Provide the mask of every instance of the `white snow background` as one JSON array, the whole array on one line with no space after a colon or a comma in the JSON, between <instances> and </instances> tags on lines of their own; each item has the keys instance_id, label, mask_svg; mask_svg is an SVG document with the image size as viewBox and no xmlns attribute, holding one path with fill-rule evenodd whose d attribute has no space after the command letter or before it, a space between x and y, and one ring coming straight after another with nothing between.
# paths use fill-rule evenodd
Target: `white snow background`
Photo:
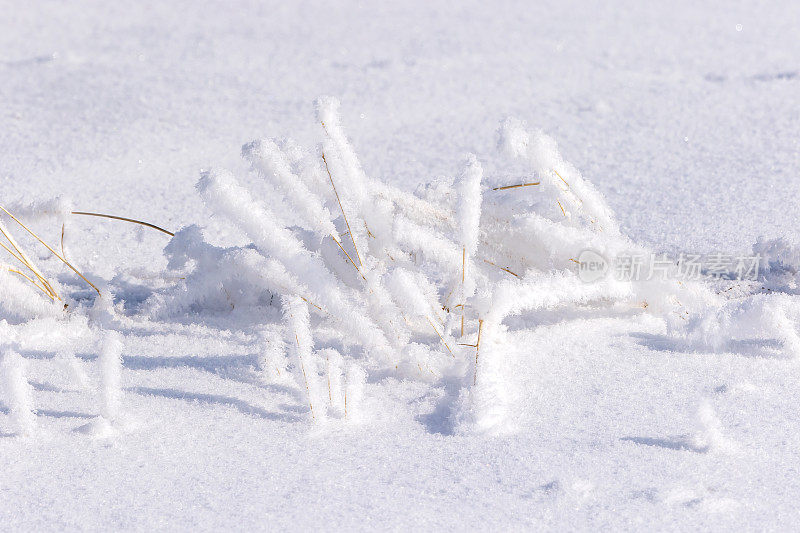
<instances>
[{"instance_id":1,"label":"white snow background","mask_svg":"<svg viewBox=\"0 0 800 533\"><path fill-rule=\"evenodd\" d=\"M307 146L317 141L313 100L328 93L340 99L342 121L367 173L408 191L433 178L458 173L464 152L475 152L487 175L526 175L496 153L500 121L512 115L555 138L563 155L605 196L627 237L658 252L750 254L758 237L785 239L784 258L797 273L800 212L800 6L795 2L375 2L22 2L2 0L0 4L0 205L67 195L77 209L139 218L175 231L202 219L211 242L243 244L194 192L200 171L214 166L245 172L239 148L255 138L291 136ZM261 382L256 376L260 346L252 331L237 327L237 315L153 321L138 316L147 297L167 285L166 235L125 223L76 217L70 220L69 254L88 276L110 288L124 320L119 411L125 414L124 432L91 426L109 401L95 385L114 375L115 339L89 351L76 330L45 320L0 320L0 343L14 342L23 359L5 359L0 402L0 530L534 529L559 530L790 530L800 526L800 360L776 350L772 341L735 340L711 347L673 338L656 315L545 311L510 323L515 349L507 353L507 387L514 430L498 435L455 432L450 421L458 391L440 384L371 375L365 391L366 422L346 425L313 423L301 388ZM72 274L38 248L36 257L76 299L94 297ZM797 323L797 284L775 296ZM31 401L36 428L25 436L13 427L30 423L13 408ZM44 221L33 225L49 242L58 242L60 225ZM82 391L73 361L58 351L73 350L88 382ZM751 293L731 281L714 289L744 296ZM16 378L23 366L30 390Z\"/></svg>"}]
</instances>

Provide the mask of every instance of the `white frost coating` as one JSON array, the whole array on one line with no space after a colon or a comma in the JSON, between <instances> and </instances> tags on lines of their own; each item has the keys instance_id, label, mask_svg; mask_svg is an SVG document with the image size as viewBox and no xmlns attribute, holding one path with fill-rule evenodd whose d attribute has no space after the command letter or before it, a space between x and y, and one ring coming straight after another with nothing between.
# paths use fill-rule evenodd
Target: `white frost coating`
<instances>
[{"instance_id":1,"label":"white frost coating","mask_svg":"<svg viewBox=\"0 0 800 533\"><path fill-rule=\"evenodd\" d=\"M79 390L83 391L88 389L88 379L82 364L78 359L73 351L65 349L61 349L56 353L55 360L61 366L69 381L69 385L75 387Z\"/></svg>"},{"instance_id":2,"label":"white frost coating","mask_svg":"<svg viewBox=\"0 0 800 533\"><path fill-rule=\"evenodd\" d=\"M311 332L310 317L307 304L298 297L289 297L283 296L282 301L284 312L284 318L286 325L287 334L289 338L294 340L294 343L290 343L292 352L300 365L301 367L304 360L310 358L313 350L313 340Z\"/></svg>"},{"instance_id":3,"label":"white frost coating","mask_svg":"<svg viewBox=\"0 0 800 533\"><path fill-rule=\"evenodd\" d=\"M17 202L2 206L9 212L26 224L44 219L54 219L57 224L62 227L63 233L61 244L65 256L68 231L68 220L74 208L72 201L69 198L62 196L46 200L37 200L28 203L22 202ZM0 253L5 253L5 251L0 250Z\"/></svg>"},{"instance_id":4,"label":"white frost coating","mask_svg":"<svg viewBox=\"0 0 800 533\"><path fill-rule=\"evenodd\" d=\"M198 189L209 204L213 208L243 230L265 256L270 256L280 261L285 268L309 286L314 297L320 299L318 304L327 309L328 313L378 355L386 359L391 359L391 349L385 336L372 320L353 306L339 289L339 284L318 256L310 253L290 230L278 224L269 211L253 200L247 190L237 184L232 175L225 171L204 173L198 184Z\"/></svg>"},{"instance_id":5,"label":"white frost coating","mask_svg":"<svg viewBox=\"0 0 800 533\"><path fill-rule=\"evenodd\" d=\"M268 302L280 294L295 293L310 297L310 291L289 274L279 261L265 258L255 250L247 248L221 248L205 243L200 227L191 225L177 232L164 249L170 270L184 270L190 262L194 262L194 269L184 277L183 286L164 295L157 295L148 300L147 307L154 316L168 316L184 312L193 307L217 311L228 311L234 308L257 305L264 300Z\"/></svg>"},{"instance_id":6,"label":"white frost coating","mask_svg":"<svg viewBox=\"0 0 800 533\"><path fill-rule=\"evenodd\" d=\"M367 243L365 235L375 239L377 251L382 252L381 248L391 248L392 237L391 233L393 214L391 204L388 209L377 204L377 193L379 189L374 185L375 181L367 177L341 126L338 110L339 101L331 97L321 97L316 102L317 116L328 137L323 143L323 152L334 180L347 217L349 221L349 228L356 241L356 245L365 250Z\"/></svg>"},{"instance_id":7,"label":"white frost coating","mask_svg":"<svg viewBox=\"0 0 800 533\"><path fill-rule=\"evenodd\" d=\"M577 259L583 250L591 249L609 258L633 246L620 240L608 239L605 235L587 231L583 229L554 222L536 213L527 213L516 218L513 225L505 225L495 228L489 227L489 237L484 244L495 253L506 257L509 263L522 271L532 268L542 270L570 268L575 265L572 260ZM500 209L494 208L495 213Z\"/></svg>"},{"instance_id":8,"label":"white frost coating","mask_svg":"<svg viewBox=\"0 0 800 533\"><path fill-rule=\"evenodd\" d=\"M16 321L37 318L59 316L63 307L63 303L51 300L29 282L15 273L9 271L10 265L0 263L0 319L7 319Z\"/></svg>"},{"instance_id":9,"label":"white frost coating","mask_svg":"<svg viewBox=\"0 0 800 533\"><path fill-rule=\"evenodd\" d=\"M752 250L754 254L760 256L764 261L762 267L762 272L768 273L785 272L796 275L800 272L800 244L793 242L789 237L783 237L775 239L767 239L761 235L752 246Z\"/></svg>"},{"instance_id":10,"label":"white frost coating","mask_svg":"<svg viewBox=\"0 0 800 533\"><path fill-rule=\"evenodd\" d=\"M605 281L587 285L568 272L557 272L550 274L528 274L519 281L504 280L497 285L488 310L483 310L482 335L476 358L472 363L472 387L468 392L462 391L459 408L454 415L454 424L459 432L471 431L501 433L511 429L507 419L508 372L505 367L504 352L511 348L502 342L504 336L501 327L502 322L506 317L530 310L553 307L563 304L585 303L597 299L619 299L631 296L630 287L626 284Z\"/></svg>"},{"instance_id":11,"label":"white frost coating","mask_svg":"<svg viewBox=\"0 0 800 533\"><path fill-rule=\"evenodd\" d=\"M307 304L297 297L289 297L283 296L282 301L288 343L295 362L297 383L306 391L312 418L316 419L323 416L322 408L318 405L315 406L318 394L316 388L316 376L317 368L315 363L312 359L313 353L313 340L311 330L309 313Z\"/></svg>"},{"instance_id":12,"label":"white frost coating","mask_svg":"<svg viewBox=\"0 0 800 533\"><path fill-rule=\"evenodd\" d=\"M459 242L466 248L467 253L470 257L474 256L477 250L479 238L479 227L481 216L481 205L482 201L481 186L481 181L483 174L483 169L474 154L468 154L466 158L466 166L459 179L458 188L459 194L456 212L458 221Z\"/></svg>"},{"instance_id":13,"label":"white frost coating","mask_svg":"<svg viewBox=\"0 0 800 533\"><path fill-rule=\"evenodd\" d=\"M630 284L608 280L586 284L568 272L555 272L547 274L529 273L520 280L503 280L496 287L490 308L485 312L485 323L500 324L504 318L526 311L544 308L550 308L563 304L585 303L600 299L617 300L628 298L632 295Z\"/></svg>"},{"instance_id":14,"label":"white frost coating","mask_svg":"<svg viewBox=\"0 0 800 533\"><path fill-rule=\"evenodd\" d=\"M436 231L423 227L401 216L396 218L394 229L395 239L404 247L421 253L429 260L438 264L451 273L460 273L462 264L462 251L459 246Z\"/></svg>"},{"instance_id":15,"label":"white frost coating","mask_svg":"<svg viewBox=\"0 0 800 533\"><path fill-rule=\"evenodd\" d=\"M687 338L701 347L717 351L729 349L733 342L756 339L765 340L779 340L781 353L786 357L800 358L800 304L788 294L758 294L742 299L732 300L716 308L706 309L704 313L687 325Z\"/></svg>"},{"instance_id":16,"label":"white frost coating","mask_svg":"<svg viewBox=\"0 0 800 533\"><path fill-rule=\"evenodd\" d=\"M305 149L293 139L288 138L277 142L278 147L282 150L292 167L293 171L297 178L303 182L308 190L313 191L320 196L326 201L332 203L336 201L335 197L328 178L320 163L319 156L315 151L308 151Z\"/></svg>"},{"instance_id":17,"label":"white frost coating","mask_svg":"<svg viewBox=\"0 0 800 533\"><path fill-rule=\"evenodd\" d=\"M288 376L286 352L286 343L279 333L271 331L259 331L258 336L259 340L258 345L260 350L259 354L259 365L262 375L266 381L274 383L284 381Z\"/></svg>"},{"instance_id":18,"label":"white frost coating","mask_svg":"<svg viewBox=\"0 0 800 533\"><path fill-rule=\"evenodd\" d=\"M613 236L619 235L619 226L612 212L601 195L592 184L586 181L574 167L563 160L556 143L552 138L540 131L526 132L521 122L509 118L502 124L500 132L500 145L504 152L514 157L526 159L536 173L541 182L566 201L560 204L570 219L570 210L574 210L585 218L585 222L596 231L601 231Z\"/></svg>"},{"instance_id":19,"label":"white frost coating","mask_svg":"<svg viewBox=\"0 0 800 533\"><path fill-rule=\"evenodd\" d=\"M318 351L318 357L324 361L326 378L327 378L328 406L328 411L329 415L337 418L344 416L344 401L343 370L344 362L342 356L336 349L329 348Z\"/></svg>"},{"instance_id":20,"label":"white frost coating","mask_svg":"<svg viewBox=\"0 0 800 533\"><path fill-rule=\"evenodd\" d=\"M364 402L367 374L361 366L355 363L351 363L348 367L346 373L345 396L345 410L347 419L353 421L361 421L365 418Z\"/></svg>"},{"instance_id":21,"label":"white frost coating","mask_svg":"<svg viewBox=\"0 0 800 533\"><path fill-rule=\"evenodd\" d=\"M339 236L333 223L330 212L325 208L321 199L302 181L293 173L288 159L273 140L261 140L252 142L243 146L242 151L243 157L250 162L253 169L266 179L272 181L290 203L294 205L297 210L296 214L304 219L321 239L330 236L339 241Z\"/></svg>"},{"instance_id":22,"label":"white frost coating","mask_svg":"<svg viewBox=\"0 0 800 533\"><path fill-rule=\"evenodd\" d=\"M243 229L264 255L274 257L280 261L298 277L311 285L312 292L318 295L322 305L343 322L351 325L368 347L389 357L387 339L397 345L406 342L399 316L392 309L391 302L384 297L385 291L380 288L380 279L367 275L367 295L373 315L381 326L380 331L337 292L337 280L317 257L309 254L300 241L287 229L277 223L273 214L252 200L247 190L238 185L230 173L224 172L205 172L197 186L209 204ZM366 235L355 241L361 240L360 255L366 252ZM356 229L360 226L357 221L351 220L351 232L357 235ZM351 219L355 211L350 211Z\"/></svg>"},{"instance_id":23,"label":"white frost coating","mask_svg":"<svg viewBox=\"0 0 800 533\"><path fill-rule=\"evenodd\" d=\"M2 220L0 218L0 235L4 235L10 245L10 249L15 251L19 258L23 259L26 264L30 266L30 269L34 271L36 275L41 278L47 279L38 268L34 262L32 262L21 246L17 242L8 228L4 225ZM3 254L7 253L4 249ZM14 268L18 267L15 263Z\"/></svg>"},{"instance_id":24,"label":"white frost coating","mask_svg":"<svg viewBox=\"0 0 800 533\"><path fill-rule=\"evenodd\" d=\"M530 137L529 133L526 131L524 123L517 119L509 116L501 125L498 137L498 147L503 154L511 158L521 158L527 154Z\"/></svg>"},{"instance_id":25,"label":"white frost coating","mask_svg":"<svg viewBox=\"0 0 800 533\"><path fill-rule=\"evenodd\" d=\"M758 277L762 280L767 288L793 294L800 294L800 241L786 237L775 239L767 239L760 236L752 248L753 256L760 258Z\"/></svg>"},{"instance_id":26,"label":"white frost coating","mask_svg":"<svg viewBox=\"0 0 800 533\"><path fill-rule=\"evenodd\" d=\"M103 335L102 345L98 359L100 374L100 397L101 401L100 412L101 416L109 422L118 422L120 415L120 403L122 396L122 389L121 385L123 338L117 331L106 331Z\"/></svg>"},{"instance_id":27,"label":"white frost coating","mask_svg":"<svg viewBox=\"0 0 800 533\"><path fill-rule=\"evenodd\" d=\"M317 354L313 353L310 357L304 361L306 376L308 384L308 392L310 404L313 405L313 411L314 419L319 422L325 421L329 415L329 403L327 382L324 376L325 362L319 358Z\"/></svg>"},{"instance_id":28,"label":"white frost coating","mask_svg":"<svg viewBox=\"0 0 800 533\"><path fill-rule=\"evenodd\" d=\"M435 288L423 273L402 268L397 268L387 277L387 286L393 297L408 318L410 324L414 323L418 332L424 332L427 336L434 332L437 336L441 335L443 342L447 345L442 347L450 356L452 348L456 345L449 333L449 328L437 325L440 321L436 314L439 305ZM423 349L423 347L413 343L406 346L403 352L405 363L411 363L411 369L421 370L420 365L424 360L417 356L421 354L431 354L430 350Z\"/></svg>"},{"instance_id":29,"label":"white frost coating","mask_svg":"<svg viewBox=\"0 0 800 533\"><path fill-rule=\"evenodd\" d=\"M230 172L223 170L214 170L203 173L196 187L210 207L232 221L237 223L262 251L283 261L289 261L303 252L303 247L290 231L277 222L277 217L266 207L255 202L247 190L240 186Z\"/></svg>"},{"instance_id":30,"label":"white frost coating","mask_svg":"<svg viewBox=\"0 0 800 533\"><path fill-rule=\"evenodd\" d=\"M343 219L346 219L346 231L350 232L350 240L354 240L361 254L365 253L368 247L368 237L365 207L369 207L369 192L366 187L365 181L359 179L355 180L351 178L350 172L331 139L327 137L322 143L321 150L326 168L326 175L328 179L328 186L335 191L337 206L343 213ZM354 256L354 260L360 264L358 257Z\"/></svg>"},{"instance_id":31,"label":"white frost coating","mask_svg":"<svg viewBox=\"0 0 800 533\"><path fill-rule=\"evenodd\" d=\"M347 176L349 186L353 192L353 197L358 203L356 207L360 208L369 200L368 180L354 151L342 129L339 114L339 100L332 97L320 97L316 102L317 118L322 124L328 136L332 142L332 148L336 153ZM328 156L331 150L326 150L326 158Z\"/></svg>"},{"instance_id":32,"label":"white frost coating","mask_svg":"<svg viewBox=\"0 0 800 533\"><path fill-rule=\"evenodd\" d=\"M374 270L365 272L366 279L364 284L369 310L369 314L381 328L396 351L401 350L403 346L409 342L410 337L399 309L393 300L391 294L384 286L380 275Z\"/></svg>"},{"instance_id":33,"label":"white frost coating","mask_svg":"<svg viewBox=\"0 0 800 533\"><path fill-rule=\"evenodd\" d=\"M100 292L96 297L88 313L91 324L102 329L111 329L117 321L116 312L114 305L114 296L108 286L104 284L98 285Z\"/></svg>"},{"instance_id":34,"label":"white frost coating","mask_svg":"<svg viewBox=\"0 0 800 533\"><path fill-rule=\"evenodd\" d=\"M55 198L44 200L36 200L28 203L22 202L17 202L2 206L17 217L25 222L53 217L57 220L59 224L64 223L74 209L73 202L69 197L59 196Z\"/></svg>"},{"instance_id":35,"label":"white frost coating","mask_svg":"<svg viewBox=\"0 0 800 533\"><path fill-rule=\"evenodd\" d=\"M389 184L375 180L371 185L376 195L390 201L397 206L402 213L417 224L428 225L441 229L451 229L455 223L452 213L446 207L440 206L399 189Z\"/></svg>"},{"instance_id":36,"label":"white frost coating","mask_svg":"<svg viewBox=\"0 0 800 533\"><path fill-rule=\"evenodd\" d=\"M708 400L704 400L701 404L698 410L698 430L694 437L693 442L694 447L700 451L721 452L726 452L730 453L738 451L738 446L724 435L722 425L715 412L711 404Z\"/></svg>"},{"instance_id":37,"label":"white frost coating","mask_svg":"<svg viewBox=\"0 0 800 533\"><path fill-rule=\"evenodd\" d=\"M428 318L432 316L432 306L424 289L430 284L421 273L413 272L403 268L397 268L389 275L387 285L394 298L405 312L410 315L415 315Z\"/></svg>"},{"instance_id":38,"label":"white frost coating","mask_svg":"<svg viewBox=\"0 0 800 533\"><path fill-rule=\"evenodd\" d=\"M7 404L14 431L20 435L29 435L36 430L36 418L33 407L32 394L32 388L26 378L26 362L18 353L9 348L4 348L0 365L0 379L2 379L2 396Z\"/></svg>"},{"instance_id":39,"label":"white frost coating","mask_svg":"<svg viewBox=\"0 0 800 533\"><path fill-rule=\"evenodd\" d=\"M504 364L508 347L503 344L499 324L483 322L481 342L476 359L471 361L467 387L461 390L452 422L457 433L478 433L501 434L512 430L513 426L508 419L509 394L508 389L508 372Z\"/></svg>"},{"instance_id":40,"label":"white frost coating","mask_svg":"<svg viewBox=\"0 0 800 533\"><path fill-rule=\"evenodd\" d=\"M473 259L477 252L480 234L481 205L482 201L481 186L481 181L483 173L482 167L473 154L468 154L465 168L459 179L458 188L459 192L456 213L456 217L458 221L458 239L462 247L462 270L460 279L456 278L459 287L458 302L461 306L462 320L463 321L467 302L475 293L476 285Z\"/></svg>"},{"instance_id":41,"label":"white frost coating","mask_svg":"<svg viewBox=\"0 0 800 533\"><path fill-rule=\"evenodd\" d=\"M402 253L401 249L397 247L393 237L394 207L390 201L382 197L376 195L372 199L368 209L365 212L365 221L368 221L369 251L374 258L384 258L386 253L398 255ZM377 265L368 264L371 269Z\"/></svg>"}]
</instances>

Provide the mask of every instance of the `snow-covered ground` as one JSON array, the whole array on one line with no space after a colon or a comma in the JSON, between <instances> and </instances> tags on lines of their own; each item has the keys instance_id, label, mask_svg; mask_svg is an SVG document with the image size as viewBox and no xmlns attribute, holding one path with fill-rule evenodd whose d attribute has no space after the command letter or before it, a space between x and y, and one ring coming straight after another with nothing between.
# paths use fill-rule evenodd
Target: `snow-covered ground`
<instances>
[{"instance_id":1,"label":"snow-covered ground","mask_svg":"<svg viewBox=\"0 0 800 533\"><path fill-rule=\"evenodd\" d=\"M240 146L256 138L292 136L305 147L320 141L313 103L322 94L340 99L342 121L368 175L410 192L427 181L460 173L465 152L475 153L488 183L511 183L531 177L497 151L498 126L511 115L555 138L563 155L603 194L627 238L655 252L751 255L758 236L785 241L758 249L773 258L780 279L720 280L703 286L724 302L696 317L695 329L684 334L655 310L577 306L540 311L509 319L501 377L507 401L503 431L464 430L456 421L463 413L462 381L449 377L424 382L388 372L370 372L359 423L313 421L304 390L295 382L267 381L258 369L264 345L248 309L155 316L152 297L184 282L168 269L165 234L111 220L70 216L67 255L90 278L115 295L117 317L104 319L94 292L42 248L30 247L35 259L74 303L71 318L19 319L0 307L0 346L12 345L25 358L36 416L30 436L17 435L14 362L5 359L0 392L0 529L408 529L794 529L800 522L800 397L798 269L800 259L800 4L793 2L546 2L530 3L186 2L2 2L0 9L0 206L65 195L77 209L134 217L173 230L199 223L215 245L243 245L246 239L203 203L195 188L202 169L224 168L246 176ZM123 334L121 425L105 433L95 417L110 406L99 384L113 380L114 342L98 343L84 316ZM59 243L61 225L47 218L31 223L47 242ZM63 352L74 352L88 382L85 391L71 371L76 363ZM262 322L273 325L281 313L266 311Z\"/></svg>"}]
</instances>

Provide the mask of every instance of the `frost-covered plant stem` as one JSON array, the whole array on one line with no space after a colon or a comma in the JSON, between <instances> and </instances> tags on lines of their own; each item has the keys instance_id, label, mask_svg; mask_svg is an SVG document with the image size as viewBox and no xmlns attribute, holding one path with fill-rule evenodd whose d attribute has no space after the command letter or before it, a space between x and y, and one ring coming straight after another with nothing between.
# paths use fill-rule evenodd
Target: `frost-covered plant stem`
<instances>
[{"instance_id":1,"label":"frost-covered plant stem","mask_svg":"<svg viewBox=\"0 0 800 533\"><path fill-rule=\"evenodd\" d=\"M267 381L279 381L284 379L286 370L285 349L285 343L280 334L265 332L260 332L258 345L260 350L259 357L259 365L262 374Z\"/></svg>"},{"instance_id":2,"label":"frost-covered plant stem","mask_svg":"<svg viewBox=\"0 0 800 533\"><path fill-rule=\"evenodd\" d=\"M239 185L230 173L222 171L204 173L197 186L209 205L244 231L264 256L274 258L296 280L303 280L308 286L314 300L318 300L328 314L346 328L367 347L388 361L392 360L392 350L384 333L362 310L357 308L343 292L337 279L318 256L309 252L290 230L280 224L272 212L254 201L248 191Z\"/></svg>"},{"instance_id":3,"label":"frost-covered plant stem","mask_svg":"<svg viewBox=\"0 0 800 533\"><path fill-rule=\"evenodd\" d=\"M345 412L345 417L351 420L359 420L363 415L363 405L364 391L366 383L366 372L358 365L353 363L347 368L344 398Z\"/></svg>"},{"instance_id":4,"label":"frost-covered plant stem","mask_svg":"<svg viewBox=\"0 0 800 533\"><path fill-rule=\"evenodd\" d=\"M2 379L2 386L5 398L8 403L9 413L16 432L21 435L30 435L36 428L36 417L32 405L32 389L25 376L25 360L17 353L8 347L3 352L0 371Z\"/></svg>"},{"instance_id":5,"label":"frost-covered plant stem","mask_svg":"<svg viewBox=\"0 0 800 533\"><path fill-rule=\"evenodd\" d=\"M483 319L479 319L479 325L477 339L475 347L476 348L475 355L475 364L473 380L473 385L477 385L477 379L479 358L483 327Z\"/></svg>"},{"instance_id":6,"label":"frost-covered plant stem","mask_svg":"<svg viewBox=\"0 0 800 533\"><path fill-rule=\"evenodd\" d=\"M123 340L121 334L115 331L106 331L104 335L99 357L100 379L101 416L109 422L114 422L119 419L120 411L120 402L122 394L121 381Z\"/></svg>"},{"instance_id":7,"label":"frost-covered plant stem","mask_svg":"<svg viewBox=\"0 0 800 533\"><path fill-rule=\"evenodd\" d=\"M319 355L325 358L328 390L329 410L334 416L341 416L344 411L345 393L342 382L342 374L343 358L337 350L329 349L320 350Z\"/></svg>"},{"instance_id":8,"label":"frost-covered plant stem","mask_svg":"<svg viewBox=\"0 0 800 533\"><path fill-rule=\"evenodd\" d=\"M502 430L507 418L506 353L502 323L505 318L529 310L549 308L564 304L586 303L600 299L619 299L630 295L630 287L623 283L608 281L586 284L568 273L537 274L530 273L520 280L504 280L497 284L489 307L482 312L483 317L479 324L479 339L477 343L472 387L469 392L469 399L464 416L481 431L491 431Z\"/></svg>"},{"instance_id":9,"label":"frost-covered plant stem","mask_svg":"<svg viewBox=\"0 0 800 533\"><path fill-rule=\"evenodd\" d=\"M350 225L345 208L344 207L341 198L335 185L333 177L331 173L324 151L321 155L330 183L343 217L345 224L347 228L347 232L351 239L354 249L355 255L358 261L358 264L355 263L342 245L340 239L334 239L353 265L359 272L361 275L361 268L363 268L363 264L356 240L356 235Z\"/></svg>"},{"instance_id":10,"label":"frost-covered plant stem","mask_svg":"<svg viewBox=\"0 0 800 533\"><path fill-rule=\"evenodd\" d=\"M435 318L431 312L432 306L428 295L435 292L426 277L420 272L412 272L404 268L396 268L389 277L388 281L389 289L395 299L402 307L409 316L415 316L424 318L434 331L451 356L456 357L446 339L448 332L440 333L435 324Z\"/></svg>"},{"instance_id":11,"label":"frost-covered plant stem","mask_svg":"<svg viewBox=\"0 0 800 533\"><path fill-rule=\"evenodd\" d=\"M298 297L283 297L282 302L284 309L284 316L287 323L287 331L294 339L293 350L301 373L307 396L312 419L316 419L308 373L306 371L306 362L311 360L313 349L313 340L310 325L310 318L307 304Z\"/></svg>"},{"instance_id":12,"label":"frost-covered plant stem","mask_svg":"<svg viewBox=\"0 0 800 533\"><path fill-rule=\"evenodd\" d=\"M543 186L547 187L558 196L556 202L566 220L577 224L577 220L572 221L572 209L584 223L597 232L604 232L612 237L620 235L619 226L611 210L600 193L596 190L594 186L583 178L576 168L565 161L558 150L555 140L540 131L528 132L518 120L509 119L502 125L500 145L506 153L514 157L526 159L540 178ZM564 199L563 205L559 199Z\"/></svg>"},{"instance_id":13,"label":"frost-covered plant stem","mask_svg":"<svg viewBox=\"0 0 800 533\"><path fill-rule=\"evenodd\" d=\"M329 235L338 243L340 239L332 220L331 215L324 206L322 199L309 189L307 185L292 172L288 159L273 140L262 140L245 145L242 151L243 155L251 164L252 168L258 172L263 178L271 180L295 208L297 213L304 221L319 237L323 238Z\"/></svg>"},{"instance_id":14,"label":"frost-covered plant stem","mask_svg":"<svg viewBox=\"0 0 800 533\"><path fill-rule=\"evenodd\" d=\"M507 417L508 392L507 371L505 364L507 346L502 341L502 333L499 323L493 323L482 320L479 326L480 339L477 343L472 386L469 390L468 416L477 429L484 431L494 431L502 428Z\"/></svg>"},{"instance_id":15,"label":"frost-covered plant stem","mask_svg":"<svg viewBox=\"0 0 800 533\"><path fill-rule=\"evenodd\" d=\"M467 158L466 167L460 179L457 213L459 240L462 247L461 284L460 290L461 322L461 337L464 333L465 309L467 304L467 300L473 296L476 288L475 277L472 266L473 260L478 248L482 198L481 191L482 167L473 154L469 154Z\"/></svg>"}]
</instances>

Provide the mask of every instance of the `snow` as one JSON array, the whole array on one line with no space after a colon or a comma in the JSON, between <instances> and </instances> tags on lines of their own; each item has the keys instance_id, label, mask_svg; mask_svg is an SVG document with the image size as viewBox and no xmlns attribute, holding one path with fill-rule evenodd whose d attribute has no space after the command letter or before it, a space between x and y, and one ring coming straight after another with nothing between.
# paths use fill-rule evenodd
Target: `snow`
<instances>
[{"instance_id":1,"label":"snow","mask_svg":"<svg viewBox=\"0 0 800 533\"><path fill-rule=\"evenodd\" d=\"M24 436L33 433L36 427L36 418L33 411L32 398L32 390L25 375L25 361L18 353L6 348L1 362L4 381L3 386L9 406L8 411L17 434Z\"/></svg>"},{"instance_id":2,"label":"snow","mask_svg":"<svg viewBox=\"0 0 800 533\"><path fill-rule=\"evenodd\" d=\"M147 2L128 5L84 1L0 6L0 202L49 242L60 245L63 222L66 258L104 293L98 294L4 215L0 220L70 308L0 268L0 523L9 530L26 529L506 529L788 529L797 528L800 347L800 202L798 6L793 2L703 4L680 0L667 4L564 2L438 4ZM764 267L754 282L607 281L584 285L571 262L585 246L609 258L640 252L762 254ZM473 257L476 290L464 340L452 320L434 332L442 312L429 303L461 274L474 228L452 241L461 219L480 217L484 240ZM345 211L358 210L375 239L357 226L353 237L365 253L364 280L342 259L328 222L339 213L319 151L342 190ZM73 209L133 217L176 231L176 238L122 222L66 214ZM398 248L418 248L420 257L393 270L367 259ZM484 203L463 204L467 178L480 182ZM285 319L277 306L289 292L303 320ZM482 178L464 171L464 153L474 153ZM290 375L301 351L308 385ZM542 185L497 192L491 188L538 180ZM479 327L483 338L476 362L469 355ZM313 303L347 319L324 321ZM410 316L399 326L392 299ZM520 280L481 260L519 271ZM2 265L16 261L0 249ZM460 356L450 359L444 341Z\"/></svg>"}]
</instances>

